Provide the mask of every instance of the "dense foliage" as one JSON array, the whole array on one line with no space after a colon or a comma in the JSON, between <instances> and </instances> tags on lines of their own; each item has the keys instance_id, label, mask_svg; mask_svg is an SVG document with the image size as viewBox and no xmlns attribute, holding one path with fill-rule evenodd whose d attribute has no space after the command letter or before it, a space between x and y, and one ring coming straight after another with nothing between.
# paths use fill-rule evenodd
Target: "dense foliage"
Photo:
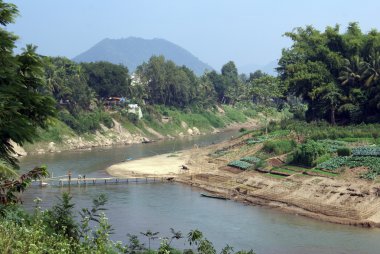
<instances>
[{"instance_id":1,"label":"dense foliage","mask_svg":"<svg viewBox=\"0 0 380 254\"><path fill-rule=\"evenodd\" d=\"M87 77L88 86L92 88L100 98L114 97L116 96L123 97L127 97L131 98L132 94L130 82L130 78L129 73L127 68L121 65L117 65L106 62L96 62L94 63L86 63L80 64L83 70Z\"/></svg>"},{"instance_id":2,"label":"dense foliage","mask_svg":"<svg viewBox=\"0 0 380 254\"><path fill-rule=\"evenodd\" d=\"M312 140L310 140L305 143L299 146L296 150L293 156L293 160L292 163L298 164L310 167L312 167L316 166L316 160L321 156L327 153L327 151L326 147L322 144Z\"/></svg>"},{"instance_id":3,"label":"dense foliage","mask_svg":"<svg viewBox=\"0 0 380 254\"><path fill-rule=\"evenodd\" d=\"M13 23L14 19L18 12L16 6L0 1L0 86L0 160L4 161L12 166L16 166L16 160L12 155L14 152L11 140L20 145L26 142L31 142L37 133L36 131L37 127L46 128L49 117L54 116L54 102L52 98L44 93L46 88L43 78L43 71L41 58L36 53L36 47L28 45L20 55L14 55L13 51L17 37L4 28L10 23Z\"/></svg>"},{"instance_id":4,"label":"dense foliage","mask_svg":"<svg viewBox=\"0 0 380 254\"><path fill-rule=\"evenodd\" d=\"M278 69L280 77L289 94L300 96L308 103L307 120L327 119L332 123L338 122L342 123L379 122L380 98L379 94L380 84L379 76L380 56L380 34L376 29L364 34L357 23L350 23L345 33L340 33L340 26L327 27L324 32L319 31L311 26L303 28L297 28L285 34L293 41L293 45L288 49L283 50Z\"/></svg>"}]
</instances>

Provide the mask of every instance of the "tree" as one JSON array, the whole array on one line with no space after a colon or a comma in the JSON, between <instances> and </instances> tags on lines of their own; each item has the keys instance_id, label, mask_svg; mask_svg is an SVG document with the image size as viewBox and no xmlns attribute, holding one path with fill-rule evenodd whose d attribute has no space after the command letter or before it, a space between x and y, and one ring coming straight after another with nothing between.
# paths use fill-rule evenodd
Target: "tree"
<instances>
[{"instance_id":1,"label":"tree","mask_svg":"<svg viewBox=\"0 0 380 254\"><path fill-rule=\"evenodd\" d=\"M327 119L332 123L338 121L342 123L366 121L370 122L379 121L380 117L379 111L380 107L380 33L374 29L365 35L357 23L350 23L345 33L340 33L338 25L334 27L327 27L322 33L311 26L303 28L297 28L285 35L294 41L291 47L283 50L279 65L278 71L289 95L301 96L308 105L306 116L307 120Z\"/></svg>"},{"instance_id":2,"label":"tree","mask_svg":"<svg viewBox=\"0 0 380 254\"><path fill-rule=\"evenodd\" d=\"M355 55L350 59L344 59L345 63L343 67L343 69L340 73L339 80L341 80L343 85L357 86L357 84L360 84L362 70L364 66L365 63L363 61L359 56Z\"/></svg>"},{"instance_id":3,"label":"tree","mask_svg":"<svg viewBox=\"0 0 380 254\"><path fill-rule=\"evenodd\" d=\"M283 92L280 86L279 80L275 77L267 75L253 80L251 81L251 85L249 93L257 102L258 104L262 106L262 111L266 128L266 134L268 131L268 129L270 110L271 107L275 106L274 100L282 96Z\"/></svg>"},{"instance_id":4,"label":"tree","mask_svg":"<svg viewBox=\"0 0 380 254\"><path fill-rule=\"evenodd\" d=\"M250 94L258 100L258 103L268 106L273 102L273 99L281 97L283 93L281 88L280 85L280 80L275 77L267 75L268 76L263 76L260 78L255 79L251 81L250 88Z\"/></svg>"},{"instance_id":5,"label":"tree","mask_svg":"<svg viewBox=\"0 0 380 254\"><path fill-rule=\"evenodd\" d=\"M128 68L121 65L117 65L107 62L97 62L93 63L82 63L81 65L87 77L87 82L90 87L94 89L98 96L104 98L112 96L123 97L131 97L132 95L130 83L130 77L128 72Z\"/></svg>"},{"instance_id":6,"label":"tree","mask_svg":"<svg viewBox=\"0 0 380 254\"><path fill-rule=\"evenodd\" d=\"M180 67L175 65L174 61L166 61L163 56L154 56L150 58L149 62L141 65L137 67L136 75L141 78L141 82L145 85L147 98L146 99L149 104L161 104L169 106L184 107L193 103L196 99L196 91L199 84L198 80L193 72L185 66Z\"/></svg>"},{"instance_id":7,"label":"tree","mask_svg":"<svg viewBox=\"0 0 380 254\"><path fill-rule=\"evenodd\" d=\"M222 100L222 102L232 103L233 104L239 94L239 82L238 71L233 61L229 61L229 62L222 66L221 72L225 90L224 91L224 97Z\"/></svg>"},{"instance_id":8,"label":"tree","mask_svg":"<svg viewBox=\"0 0 380 254\"><path fill-rule=\"evenodd\" d=\"M19 176L13 172L9 172L9 168L5 170L12 174L4 174L4 168L0 168L2 171L2 178L0 178L0 204L11 204L20 203L21 200L17 193L23 193L33 180L40 179L42 177L46 177L48 174L46 167L35 167L34 169L27 172ZM0 165L4 167L4 164Z\"/></svg>"},{"instance_id":9,"label":"tree","mask_svg":"<svg viewBox=\"0 0 380 254\"><path fill-rule=\"evenodd\" d=\"M194 230L192 230L188 233L187 238L190 245L195 244L193 245L198 245L202 239L203 237L203 236L202 232L196 229Z\"/></svg>"},{"instance_id":10,"label":"tree","mask_svg":"<svg viewBox=\"0 0 380 254\"><path fill-rule=\"evenodd\" d=\"M248 81L250 82L254 80L255 79L261 78L262 77L267 75L269 75L265 73L260 70L256 70L255 72L249 74L249 78Z\"/></svg>"},{"instance_id":11,"label":"tree","mask_svg":"<svg viewBox=\"0 0 380 254\"><path fill-rule=\"evenodd\" d=\"M32 142L37 135L37 127L46 128L48 123L48 119L55 115L55 102L49 95L45 93L46 89L43 78L42 59L36 54L36 47L28 45L20 55L14 55L13 50L17 37L11 33L5 30L2 26L6 26L10 23L13 23L15 17L18 13L16 6L12 4L8 4L0 1L0 38L1 43L0 52L0 153L0 159L17 168L17 161L13 156L14 152L11 140L20 145L26 142Z\"/></svg>"},{"instance_id":12,"label":"tree","mask_svg":"<svg viewBox=\"0 0 380 254\"><path fill-rule=\"evenodd\" d=\"M227 90L226 84L223 79L222 75L219 75L216 71L212 71L208 73L207 72L207 77L213 85L215 91L217 95L218 101L222 103L225 101L225 94L226 88Z\"/></svg>"},{"instance_id":13,"label":"tree","mask_svg":"<svg viewBox=\"0 0 380 254\"><path fill-rule=\"evenodd\" d=\"M62 193L62 198L59 198L59 203L55 205L48 211L45 219L48 226L52 233L60 234L65 236L72 239L79 240L80 234L79 226L75 219L74 214L74 210L75 204L71 202L72 198L67 192Z\"/></svg>"},{"instance_id":14,"label":"tree","mask_svg":"<svg viewBox=\"0 0 380 254\"><path fill-rule=\"evenodd\" d=\"M330 123L334 125L336 124L335 116L338 105L339 105L342 94L337 85L333 83L329 83L324 85L323 85L316 88L311 92L313 98L320 96L321 100L322 101L326 103L328 108L329 108L330 114Z\"/></svg>"},{"instance_id":15,"label":"tree","mask_svg":"<svg viewBox=\"0 0 380 254\"><path fill-rule=\"evenodd\" d=\"M96 92L87 84L87 78L80 64L78 64L64 57L47 57L44 59L45 75L51 93L57 101L65 103L67 109L73 114L78 114L79 111L92 109L91 105L96 104Z\"/></svg>"},{"instance_id":16,"label":"tree","mask_svg":"<svg viewBox=\"0 0 380 254\"><path fill-rule=\"evenodd\" d=\"M145 231L147 232L140 232L140 233L148 238L148 246L149 250L151 249L150 244L151 240L154 240L158 238L158 236L156 236L160 233L158 232L153 232L150 230Z\"/></svg>"},{"instance_id":17,"label":"tree","mask_svg":"<svg viewBox=\"0 0 380 254\"><path fill-rule=\"evenodd\" d=\"M364 70L362 74L362 78L365 82L364 81L364 85L368 87L374 85L379 81L380 77L380 52L376 51L371 53L368 58L368 62L366 62L362 65L364 65Z\"/></svg>"},{"instance_id":18,"label":"tree","mask_svg":"<svg viewBox=\"0 0 380 254\"><path fill-rule=\"evenodd\" d=\"M172 228L170 228L172 236L171 236L169 244L168 242L169 247L173 239L174 241L174 239L178 240L182 238L183 238L182 232L180 231L176 231Z\"/></svg>"}]
</instances>

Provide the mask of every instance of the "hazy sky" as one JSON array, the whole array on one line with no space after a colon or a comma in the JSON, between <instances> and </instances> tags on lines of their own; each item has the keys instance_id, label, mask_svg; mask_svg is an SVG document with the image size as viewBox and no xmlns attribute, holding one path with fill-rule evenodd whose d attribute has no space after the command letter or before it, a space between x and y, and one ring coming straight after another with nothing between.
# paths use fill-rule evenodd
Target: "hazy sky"
<instances>
[{"instance_id":1,"label":"hazy sky","mask_svg":"<svg viewBox=\"0 0 380 254\"><path fill-rule=\"evenodd\" d=\"M279 58L281 53L281 49L290 45L290 41L282 36L285 32L290 31L295 27L304 26L310 24L319 29L323 29L329 25L341 24L344 31L349 21L357 21L365 32L373 28L380 29L380 21L378 14L380 7L380 1L376 0L219 0L67 0L12 0L19 8L21 16L17 19L16 24L9 26L8 30L15 32L20 38L18 45L23 46L28 43L36 44L39 48L39 53L47 55L73 57L83 52L104 38L125 38L131 36L146 38L163 38L175 43L188 50L203 61L218 69L229 60L233 60L239 66L250 64L264 65Z\"/></svg>"}]
</instances>

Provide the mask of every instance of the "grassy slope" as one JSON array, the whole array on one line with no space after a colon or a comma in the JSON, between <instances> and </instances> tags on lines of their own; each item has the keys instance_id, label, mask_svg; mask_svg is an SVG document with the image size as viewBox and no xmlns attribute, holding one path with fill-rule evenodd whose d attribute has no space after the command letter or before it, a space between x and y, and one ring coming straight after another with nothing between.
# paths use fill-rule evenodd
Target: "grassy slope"
<instances>
[{"instance_id":1,"label":"grassy slope","mask_svg":"<svg viewBox=\"0 0 380 254\"><path fill-rule=\"evenodd\" d=\"M251 109L235 108L231 106L223 106L224 113L220 113L216 109L212 110L193 111L187 110L181 110L174 108L169 108L161 106L154 106L154 113L150 114L145 113L143 118L136 123L131 122L126 116L118 112L111 113L112 118L119 122L123 128L133 135L138 135L154 139L158 138L146 128L150 128L164 136L178 136L182 133L184 135L188 135L188 129L196 128L203 133L209 133L217 129L224 128L233 123L243 123L249 120L249 117L255 116L255 111ZM93 141L96 136L92 133L77 134L72 129L62 122L58 120L53 120L51 126L46 130L39 130L39 137L34 144L25 144L24 147L27 151L32 151L40 148L47 147L50 142L58 144L62 144L67 138L80 137L85 141ZM106 136L113 136L108 133L100 129L99 132ZM161 117L167 117L168 121L163 121ZM186 128L183 127L185 123Z\"/></svg>"}]
</instances>

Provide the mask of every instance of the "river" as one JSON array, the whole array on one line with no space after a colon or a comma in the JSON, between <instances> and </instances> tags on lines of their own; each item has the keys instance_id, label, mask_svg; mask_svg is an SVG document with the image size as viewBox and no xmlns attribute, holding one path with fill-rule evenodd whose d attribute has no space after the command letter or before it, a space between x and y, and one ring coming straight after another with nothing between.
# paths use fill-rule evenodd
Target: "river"
<instances>
[{"instance_id":1,"label":"river","mask_svg":"<svg viewBox=\"0 0 380 254\"><path fill-rule=\"evenodd\" d=\"M247 206L238 202L211 199L199 197L201 190L176 183L132 183L134 184L105 185L65 188L53 187L42 188L36 187L30 188L24 195L25 207L32 208L34 196L42 198L42 207L49 207L56 202L56 198L64 191L70 191L78 209L82 207L89 207L92 199L100 193L105 193L109 199L106 214L115 231L111 238L115 240L127 241L126 233L139 235L142 241L146 241L140 233L149 229L160 232L160 236L170 236L170 227L186 233L193 229L200 229L208 239L214 243L215 247L219 250L227 243L236 250L245 249L252 249L259 254L270 254L274 253L295 254L301 253L322 254L354 253L371 254L379 253L380 245L380 229L366 229L322 222L300 216L282 213L275 210L257 206ZM106 176L105 167L129 158L138 158L190 148L196 144L202 146L219 142L238 133L231 131L217 134L145 144L94 149L90 151L80 151L28 156L21 159L21 169L29 169L38 164L46 164L51 172L56 176L66 174L68 169L72 170L74 176L80 174L90 176ZM188 248L183 239L173 243L177 248ZM154 240L153 245L157 246L159 240Z\"/></svg>"}]
</instances>

